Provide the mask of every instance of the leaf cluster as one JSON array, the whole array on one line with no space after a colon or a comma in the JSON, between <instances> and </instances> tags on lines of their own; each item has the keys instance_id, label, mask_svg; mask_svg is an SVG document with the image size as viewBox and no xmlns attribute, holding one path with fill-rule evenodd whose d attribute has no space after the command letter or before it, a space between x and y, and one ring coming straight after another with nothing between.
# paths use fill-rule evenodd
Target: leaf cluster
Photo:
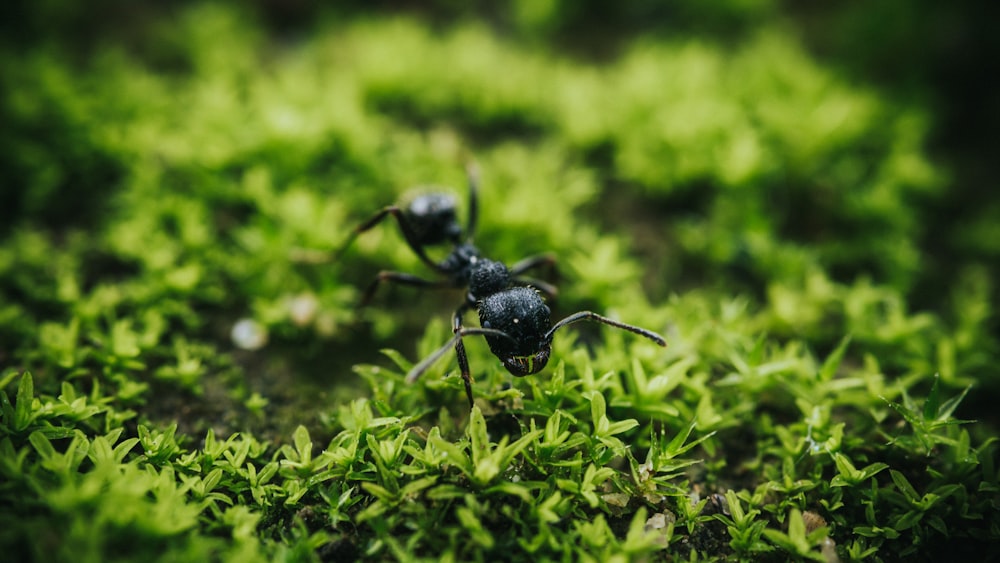
<instances>
[{"instance_id":1,"label":"leaf cluster","mask_svg":"<svg viewBox=\"0 0 1000 563\"><path fill-rule=\"evenodd\" d=\"M964 259L992 248L985 226L998 204L984 195L982 221L929 246L949 176L925 150L931 109L852 82L813 58L783 25L765 25L732 43L683 36L635 38L601 61L574 59L514 42L470 21L437 29L413 17L332 19L298 40L279 39L237 6L195 3L126 40L117 34L82 54L56 43L0 52L0 173L17 185L0 200L0 550L38 560L680 560L886 560L971 554L1000 540L994 399L998 389L995 266ZM447 319L463 296L456 292L418 298L410 287L387 288L364 313L355 310L359 292L381 268L430 276L389 223L364 234L337 264L322 261L372 211L429 189L464 194L462 166L473 154L483 170L478 244L488 256L509 262L546 250L558 255L561 294L551 306L556 317L586 308L665 334L667 350L607 327L577 325L556 335L550 368L532 377L511 379L479 338L466 341L478 404L469 412L456 368L442 360L409 386L403 374L451 336ZM915 307L911 291L942 276L929 268L941 248L955 249L958 266L932 309ZM526 31L569 20L519 2L517 28Z\"/></svg>"}]
</instances>

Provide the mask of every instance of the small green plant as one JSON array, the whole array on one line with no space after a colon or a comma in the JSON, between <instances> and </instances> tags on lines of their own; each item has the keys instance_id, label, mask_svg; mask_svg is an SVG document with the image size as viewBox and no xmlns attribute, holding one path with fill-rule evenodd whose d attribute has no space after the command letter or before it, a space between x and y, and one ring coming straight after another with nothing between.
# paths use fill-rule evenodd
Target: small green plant
<instances>
[{"instance_id":1,"label":"small green plant","mask_svg":"<svg viewBox=\"0 0 1000 563\"><path fill-rule=\"evenodd\" d=\"M890 407L902 416L912 430L913 436L892 439L906 449L921 451L928 455L939 445L956 446L957 442L953 428L958 425L972 422L952 418L952 414L972 387L967 387L959 394L943 402L940 396L940 377L935 374L930 392L920 408L906 391L902 390L903 404L887 401Z\"/></svg>"},{"instance_id":2,"label":"small green plant","mask_svg":"<svg viewBox=\"0 0 1000 563\"><path fill-rule=\"evenodd\" d=\"M54 561L581 560L871 560L975 558L1000 541L996 419L989 410L998 391L996 194L953 190L953 176L929 148L940 117L922 99L847 79L799 42L795 14L771 2L704 7L688 1L668 19L650 4L618 17L697 23L699 14L732 22L735 32L699 35L644 24L624 31L612 16L584 34L566 26L593 10L563 10L565 2L516 2L489 13L502 34L435 1L419 14L387 16L347 6L331 17L287 18L278 34L251 6L193 2L160 19L157 11L117 11L97 29L78 7L41 3L24 9L29 21L0 43L0 174L15 188L0 195L0 551L17 559ZM550 251L558 260L558 298L547 301L555 319L586 309L663 334L667 348L581 322L561 331L546 369L526 377L512 378L480 337L465 340L476 402L471 409L450 351L411 385L405 374L452 336L450 320L463 293L388 286L365 309L356 306L380 268L434 277L394 228L374 229L333 261L356 219L429 190L457 195L459 217L468 216L463 165L472 157L483 169L475 243L502 262ZM562 36L593 38L599 29L616 38L599 57L566 52ZM427 248L433 260L447 256L446 246Z\"/></svg>"},{"instance_id":3,"label":"small green plant","mask_svg":"<svg viewBox=\"0 0 1000 563\"><path fill-rule=\"evenodd\" d=\"M824 527L820 527L810 532L806 530L806 526L801 512L796 509L792 509L788 516L787 522L788 528L787 532L770 529L763 530L764 536L771 542L782 549L789 555L797 559L821 561L826 561L825 557L815 549L821 545L822 539L826 537L828 530Z\"/></svg>"}]
</instances>

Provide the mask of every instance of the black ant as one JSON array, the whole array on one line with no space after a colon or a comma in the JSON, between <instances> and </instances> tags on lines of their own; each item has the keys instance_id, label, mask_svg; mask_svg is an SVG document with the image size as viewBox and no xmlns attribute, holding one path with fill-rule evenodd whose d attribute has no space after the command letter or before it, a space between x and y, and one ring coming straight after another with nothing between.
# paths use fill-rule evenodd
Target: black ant
<instances>
[{"instance_id":1,"label":"black ant","mask_svg":"<svg viewBox=\"0 0 1000 563\"><path fill-rule=\"evenodd\" d=\"M386 206L355 228L334 256L334 260L339 259L357 236L371 229L390 215L396 220L407 244L422 261L444 279L428 280L409 273L392 271L381 271L366 289L360 302L362 307L370 303L381 283L388 282L422 288L446 288L459 289L467 287L477 262L483 260L481 252L472 241L477 224L479 172L476 164L470 164L466 167L469 189L469 209L464 241L462 235L462 228L457 218L454 197L448 194L430 193L419 196L413 200L405 210L396 205ZM524 272L546 265L552 267L556 261L549 253L525 258L508 269L516 283L536 287L552 298L558 293L555 287L543 281L521 277ZM440 262L433 261L425 251L425 247L446 243L453 244L450 253Z\"/></svg>"},{"instance_id":2,"label":"black ant","mask_svg":"<svg viewBox=\"0 0 1000 563\"><path fill-rule=\"evenodd\" d=\"M523 259L509 268L505 265L485 258L472 241L477 226L479 173L478 168L473 162L466 166L469 194L468 218L463 241L461 227L457 219L454 198L447 194L431 193L416 197L404 212L397 204L385 207L354 229L334 258L339 258L358 235L369 230L390 215L396 220L409 247L428 266L444 278L439 280L428 280L409 273L382 270L365 291L359 305L363 307L370 303L381 282L390 282L422 288L468 288L465 300L453 313L453 331L457 334L463 331L462 318L467 311L477 307L478 296L490 294L515 285L530 286L552 298L558 293L554 285L521 275L527 271L544 266L554 267L555 259L551 254L536 255ZM471 378L464 346L460 339L453 343L461 366L469 400L472 405ZM429 258L423 247L449 242L453 245L450 253L439 263Z\"/></svg>"},{"instance_id":3,"label":"black ant","mask_svg":"<svg viewBox=\"0 0 1000 563\"><path fill-rule=\"evenodd\" d=\"M641 335L662 346L667 345L663 337L649 330L616 321L589 311L577 312L552 325L549 308L534 288L513 285L512 273L501 263L483 259L474 265L469 288L469 302L462 305L455 313L453 329L454 335L446 344L414 366L406 376L406 381L411 384L451 348L455 349L469 404L473 407L472 379L462 338L471 335L484 335L492 353L499 358L506 369L515 376L521 377L537 373L545 367L550 357L552 340L555 332L566 325L583 320L596 321ZM481 327L464 328L460 322L463 312L474 306L477 310Z\"/></svg>"}]
</instances>

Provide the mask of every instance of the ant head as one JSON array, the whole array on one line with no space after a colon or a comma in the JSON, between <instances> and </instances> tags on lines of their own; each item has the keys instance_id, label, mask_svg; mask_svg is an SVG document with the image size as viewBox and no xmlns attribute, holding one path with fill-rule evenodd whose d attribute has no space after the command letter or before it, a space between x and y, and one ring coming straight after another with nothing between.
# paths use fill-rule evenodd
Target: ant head
<instances>
[{"instance_id":1,"label":"ant head","mask_svg":"<svg viewBox=\"0 0 1000 563\"><path fill-rule=\"evenodd\" d=\"M551 338L546 335L546 331L551 327L550 312L536 290L525 287L512 287L481 297L478 306L481 327L501 331L507 338L502 338L496 335L485 335L487 342L493 354L500 359L506 369L512 374L519 377L537 373L545 367L551 354Z\"/></svg>"}]
</instances>

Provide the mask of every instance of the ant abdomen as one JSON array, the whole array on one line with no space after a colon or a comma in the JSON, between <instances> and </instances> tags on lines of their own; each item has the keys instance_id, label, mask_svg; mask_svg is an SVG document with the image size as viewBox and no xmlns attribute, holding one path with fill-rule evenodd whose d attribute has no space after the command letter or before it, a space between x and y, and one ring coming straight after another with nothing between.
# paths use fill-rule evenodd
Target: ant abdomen
<instances>
[{"instance_id":1,"label":"ant abdomen","mask_svg":"<svg viewBox=\"0 0 1000 563\"><path fill-rule=\"evenodd\" d=\"M462 237L462 226L457 216L455 198L451 194L433 192L423 194L416 197L411 201L406 210L405 215L414 234L414 242L421 246L432 246L444 243L458 244Z\"/></svg>"}]
</instances>

